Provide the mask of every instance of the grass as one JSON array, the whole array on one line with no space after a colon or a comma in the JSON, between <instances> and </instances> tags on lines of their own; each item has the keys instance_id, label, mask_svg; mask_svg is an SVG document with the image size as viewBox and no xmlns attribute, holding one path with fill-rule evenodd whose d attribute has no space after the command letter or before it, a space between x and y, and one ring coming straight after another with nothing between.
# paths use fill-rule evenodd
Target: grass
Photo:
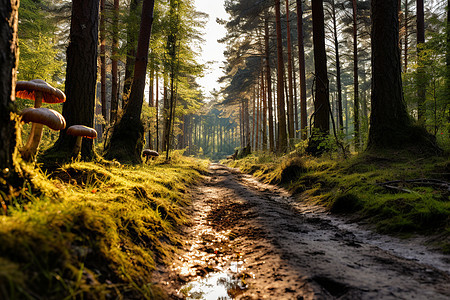
<instances>
[{"instance_id":1,"label":"grass","mask_svg":"<svg viewBox=\"0 0 450 300\"><path fill-rule=\"evenodd\" d=\"M450 192L447 188L407 181L418 179L434 179L449 182L450 165L448 156L422 156L405 151L397 152L390 152L381 153L365 153L353 156L346 160L338 157L325 156L318 158L300 155L294 152L284 157L269 157L265 154L258 153L243 159L228 163L234 167L238 167L244 172L253 174L263 181L282 185L289 189L299 200L327 207L332 213L341 214L346 214L355 220L375 225L378 230L384 233L406 235L413 233L437 236L439 245L446 253L450 247ZM399 181L389 185L396 187L390 188L383 184L390 181Z\"/></svg>"},{"instance_id":2,"label":"grass","mask_svg":"<svg viewBox=\"0 0 450 300\"><path fill-rule=\"evenodd\" d=\"M161 299L163 295L160 289L152 284L151 274L158 264L168 262L180 240L179 227L189 221L184 210L190 201L185 192L188 185L200 179L207 166L206 162L175 156L169 165L157 160L148 165L126 166L78 162L65 165L48 175L37 172L33 178L33 183L6 199L8 216L0 215L0 299L103 299L107 298L130 299Z\"/></svg>"}]
</instances>

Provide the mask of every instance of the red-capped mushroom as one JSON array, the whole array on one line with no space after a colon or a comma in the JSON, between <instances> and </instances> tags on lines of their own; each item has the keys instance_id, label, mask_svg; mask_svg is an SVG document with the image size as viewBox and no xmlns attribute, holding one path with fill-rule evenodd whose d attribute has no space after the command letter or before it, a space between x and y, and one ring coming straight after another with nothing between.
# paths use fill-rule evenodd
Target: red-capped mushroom
<instances>
[{"instance_id":1,"label":"red-capped mushroom","mask_svg":"<svg viewBox=\"0 0 450 300\"><path fill-rule=\"evenodd\" d=\"M58 112L54 110L40 107L42 108L26 108L20 113L22 121L26 123L32 122L33 124L28 140L26 144L20 151L23 159L29 161L36 154L42 135L42 131L44 124L50 128L55 131L60 130L65 128L66 124L64 117Z\"/></svg>"},{"instance_id":2,"label":"red-capped mushroom","mask_svg":"<svg viewBox=\"0 0 450 300\"><path fill-rule=\"evenodd\" d=\"M159 156L159 153L156 151L149 149L144 149L142 153L143 156L147 158L146 159L145 163L147 163L150 156L152 159Z\"/></svg>"},{"instance_id":3,"label":"red-capped mushroom","mask_svg":"<svg viewBox=\"0 0 450 300\"><path fill-rule=\"evenodd\" d=\"M66 133L77 137L74 149L73 150L73 156L76 157L81 149L82 143L82 138L84 137L88 138L93 139L97 138L97 133L95 129L82 125L72 125L67 129Z\"/></svg>"},{"instance_id":4,"label":"red-capped mushroom","mask_svg":"<svg viewBox=\"0 0 450 300\"><path fill-rule=\"evenodd\" d=\"M42 102L49 103L60 103L65 102L66 98L65 94L60 90L53 87L43 80L39 79L35 79L30 81L18 81L16 84L16 97L24 99L35 100L35 108L41 108Z\"/></svg>"}]
</instances>

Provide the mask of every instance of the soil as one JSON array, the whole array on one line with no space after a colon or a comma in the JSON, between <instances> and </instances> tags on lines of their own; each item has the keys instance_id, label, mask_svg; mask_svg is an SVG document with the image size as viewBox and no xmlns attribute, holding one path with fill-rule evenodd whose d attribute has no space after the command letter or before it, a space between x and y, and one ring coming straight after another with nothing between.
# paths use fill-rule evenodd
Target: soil
<instances>
[{"instance_id":1,"label":"soil","mask_svg":"<svg viewBox=\"0 0 450 300\"><path fill-rule=\"evenodd\" d=\"M450 257L422 246L420 238L404 240L376 234L363 226L348 222L345 218L333 216L320 207L303 204L292 197L282 188L261 183L251 176L220 164L211 164L209 175L204 183L192 189L192 225L185 229L185 242L180 253L171 266L161 267L155 274L155 282L166 291L171 299L450 299Z\"/></svg>"}]
</instances>

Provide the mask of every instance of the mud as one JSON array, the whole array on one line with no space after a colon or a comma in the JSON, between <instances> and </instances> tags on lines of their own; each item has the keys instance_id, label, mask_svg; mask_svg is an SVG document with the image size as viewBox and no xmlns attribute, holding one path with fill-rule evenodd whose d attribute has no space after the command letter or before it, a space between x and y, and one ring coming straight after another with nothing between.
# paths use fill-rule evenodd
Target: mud
<instances>
[{"instance_id":1,"label":"mud","mask_svg":"<svg viewBox=\"0 0 450 300\"><path fill-rule=\"evenodd\" d=\"M182 250L171 266L159 269L155 274L155 283L163 287L172 299L376 299L450 299L450 257L429 250L417 240L401 240L376 234L365 228L330 215L322 208L301 204L281 188L260 183L252 177L220 164L212 164L210 168L211 173L203 184L192 189L193 204L192 209L193 223L186 231L186 239Z\"/></svg>"}]
</instances>

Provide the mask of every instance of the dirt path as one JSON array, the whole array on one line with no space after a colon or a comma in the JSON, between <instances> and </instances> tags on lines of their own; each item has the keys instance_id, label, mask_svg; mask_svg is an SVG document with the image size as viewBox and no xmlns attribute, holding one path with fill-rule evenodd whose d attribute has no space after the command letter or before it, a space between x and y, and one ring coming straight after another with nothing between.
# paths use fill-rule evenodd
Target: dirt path
<instances>
[{"instance_id":1,"label":"dirt path","mask_svg":"<svg viewBox=\"0 0 450 300\"><path fill-rule=\"evenodd\" d=\"M254 178L219 164L213 164L210 169L211 174L205 183L193 189L193 203L194 224L186 231L186 243L183 251L171 267L156 274L157 279L174 299L184 298L189 299L352 299L450 299L450 258L429 251L416 244L380 236L330 216L319 208L298 204L282 189L257 182Z\"/></svg>"}]
</instances>

